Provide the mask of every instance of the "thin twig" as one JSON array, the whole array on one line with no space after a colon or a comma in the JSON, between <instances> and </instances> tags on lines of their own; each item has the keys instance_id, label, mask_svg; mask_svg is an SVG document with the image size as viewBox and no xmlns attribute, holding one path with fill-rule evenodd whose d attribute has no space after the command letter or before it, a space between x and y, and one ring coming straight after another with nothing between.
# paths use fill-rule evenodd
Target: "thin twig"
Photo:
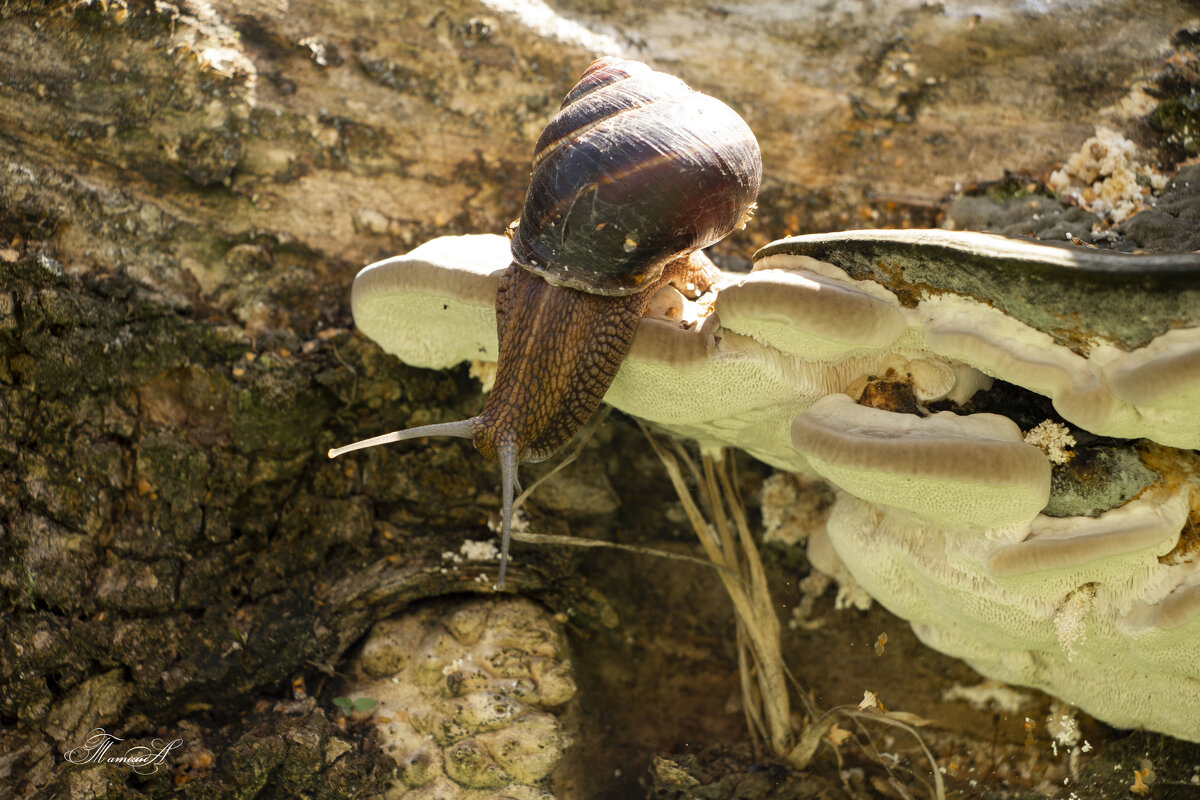
<instances>
[{"instance_id":1,"label":"thin twig","mask_svg":"<svg viewBox=\"0 0 1200 800\"><path fill-rule=\"evenodd\" d=\"M722 573L731 573L726 567L698 557L666 551L644 546L598 540L571 536L512 531L511 535L512 539L523 543L588 548L604 548L620 550L667 559L685 561L716 570ZM733 579L741 581L740 577L733 575Z\"/></svg>"},{"instance_id":2,"label":"thin twig","mask_svg":"<svg viewBox=\"0 0 1200 800\"><path fill-rule=\"evenodd\" d=\"M600 425L607 417L611 410L611 406L602 406L592 419L578 436L576 445L570 453L561 460L548 472L522 491L514 500L512 506L515 513L538 486L539 486L577 459Z\"/></svg>"},{"instance_id":3,"label":"thin twig","mask_svg":"<svg viewBox=\"0 0 1200 800\"><path fill-rule=\"evenodd\" d=\"M831 708L812 721L807 728L797 751L801 750L801 745L809 744L808 759L796 764L800 768L805 768L815 751L815 747L840 717L852 720L863 732L871 743L872 751L868 753L866 746L860 744L868 756L886 769L890 775L894 770L874 748L873 738L864 726L864 722L876 722L901 729L912 735L922 750L930 766L934 782L931 793L935 800L945 800L945 786L936 762L924 739L912 725L887 713L877 713L862 711L857 706L845 705ZM913 777L920 779L914 772Z\"/></svg>"},{"instance_id":4,"label":"thin twig","mask_svg":"<svg viewBox=\"0 0 1200 800\"><path fill-rule=\"evenodd\" d=\"M934 795L937 800L945 800L945 786L935 759L920 733L910 725L902 721L892 718L885 714L870 714L859 711L852 710L845 713L854 718L877 722L904 730L913 736L923 751L929 763L934 781Z\"/></svg>"}]
</instances>

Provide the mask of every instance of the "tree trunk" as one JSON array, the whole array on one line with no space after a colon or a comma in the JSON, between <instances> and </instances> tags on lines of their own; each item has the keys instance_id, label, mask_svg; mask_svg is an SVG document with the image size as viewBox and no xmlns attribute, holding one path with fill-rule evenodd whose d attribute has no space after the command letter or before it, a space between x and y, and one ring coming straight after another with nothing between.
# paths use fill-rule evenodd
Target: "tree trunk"
<instances>
[{"instance_id":1,"label":"tree trunk","mask_svg":"<svg viewBox=\"0 0 1200 800\"><path fill-rule=\"evenodd\" d=\"M348 290L358 268L440 234L499 231L520 211L534 139L590 58L605 51L644 59L727 101L744 114L762 141L766 176L756 222L721 249L737 259L780 234L866 225L930 223L955 184L1001 177L1006 169L1046 170L1075 150L1099 122L1131 125L1141 112L1134 76L1150 74L1186 10L1173 2L1115 3L1088 10L1090 34L1058 17L1025 17L999 8L973 19L914 2L902 11L792 10L767 2L736 13L679 1L657 10L626 1L561 3L558 18L498 10L500 3L284 2L217 0L4 1L0 6L0 588L0 796L168 796L179 784L187 797L352 797L380 792L388 763L363 730L334 724L312 697L369 625L426 596L487 589L464 571L442 570L442 554L467 538L484 539L497 504L497 470L462 442L427 441L330 462L327 448L386 430L477 414L482 398L464 369L439 374L402 366L352 330ZM541 530L593 533L661 524L663 512L636 432L625 421L606 428L585 452L580 491L623 498L620 512L599 514L545 506L535 512ZM571 606L580 630L599 629L607 608L574 572L575 555L533 549L522 552L513 585L557 608ZM73 765L63 756L98 728L130 740L184 740L160 770L142 777L119 765Z\"/></svg>"}]
</instances>

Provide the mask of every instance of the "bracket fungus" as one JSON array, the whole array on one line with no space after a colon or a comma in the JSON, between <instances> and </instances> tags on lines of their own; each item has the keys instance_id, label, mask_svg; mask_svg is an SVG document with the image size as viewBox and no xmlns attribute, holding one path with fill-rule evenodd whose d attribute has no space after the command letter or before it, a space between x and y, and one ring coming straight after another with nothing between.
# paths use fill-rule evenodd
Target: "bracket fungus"
<instances>
[{"instance_id":1,"label":"bracket fungus","mask_svg":"<svg viewBox=\"0 0 1200 800\"><path fill-rule=\"evenodd\" d=\"M1176 562L1182 528L1195 518L1196 475L1189 484L1174 492L1158 490L1098 517L1049 518L1038 514L1020 523L978 528L943 523L866 501L840 490L825 533L853 577L880 603L909 622L923 643L963 660L989 678L1040 689L1076 705L1112 725L1145 728L1200 742L1200 698L1196 691L1200 650L1200 576L1193 551Z\"/></svg>"},{"instance_id":2,"label":"bracket fungus","mask_svg":"<svg viewBox=\"0 0 1200 800\"><path fill-rule=\"evenodd\" d=\"M352 311L358 330L404 362L414 366L437 369L472 360L496 360L498 352L494 306L495 295L502 274L511 259L506 238L492 234L457 237L442 237L429 241L406 254L370 264L357 274L351 290Z\"/></svg>"},{"instance_id":3,"label":"bracket fungus","mask_svg":"<svg viewBox=\"0 0 1200 800\"><path fill-rule=\"evenodd\" d=\"M825 361L836 360L888 346L897 340L907 325L896 301L814 273L805 274L785 269L765 269L743 277L718 295L719 313L723 327L771 345L782 352L804 359Z\"/></svg>"},{"instance_id":4,"label":"bracket fungus","mask_svg":"<svg viewBox=\"0 0 1200 800\"><path fill-rule=\"evenodd\" d=\"M907 312L911 333L927 350L1050 398L1063 418L1095 434L1125 438L1149 438L1175 447L1200 448L1200 416L1195 412L1200 396L1200 254L1135 255L1010 238L992 234L930 230L862 231L794 237L769 244L756 254L755 269L787 268L804 271L816 262L851 285L872 282L888 291Z\"/></svg>"},{"instance_id":5,"label":"bracket fungus","mask_svg":"<svg viewBox=\"0 0 1200 800\"><path fill-rule=\"evenodd\" d=\"M823 476L838 496L825 530L810 539L810 547L826 547L880 603L911 622L923 642L967 661L987 677L1044 689L1117 726L1141 726L1200 742L1200 477L1200 364L1200 254L1134 256L977 234L942 231L863 231L783 239L759 250L751 274L723 274L709 294L694 301L672 295L649 305L661 318L642 318L630 351L603 399L612 406L706 445L739 447L776 468ZM362 331L408 363L437 369L496 355L493 295L510 254L502 236L445 237L363 270L352 294L355 320ZM1047 402L1054 406L1053 428L1072 432L1079 445L1040 449L1024 437L1044 420ZM1079 491L1080 485L1111 481L1114 491Z\"/></svg>"},{"instance_id":6,"label":"bracket fungus","mask_svg":"<svg viewBox=\"0 0 1200 800\"><path fill-rule=\"evenodd\" d=\"M1049 460L1035 447L1024 442L1017 424L996 414L959 415L944 411L925 417L862 406L843 394L825 396L795 418L792 427L792 442L816 472L837 486L872 503L902 508L939 522L981 527L1025 519L1040 511L1048 503L1051 480Z\"/></svg>"}]
</instances>

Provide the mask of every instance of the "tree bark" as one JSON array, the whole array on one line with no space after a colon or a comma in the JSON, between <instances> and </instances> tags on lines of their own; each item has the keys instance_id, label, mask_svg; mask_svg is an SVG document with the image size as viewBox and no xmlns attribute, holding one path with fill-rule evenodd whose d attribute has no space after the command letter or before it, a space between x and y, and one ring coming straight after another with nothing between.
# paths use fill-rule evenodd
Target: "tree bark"
<instances>
[{"instance_id":1,"label":"tree bark","mask_svg":"<svg viewBox=\"0 0 1200 800\"><path fill-rule=\"evenodd\" d=\"M377 794L387 775L386 761L362 730L336 726L313 700L327 674L371 624L426 596L481 589L473 574L442 571L442 555L465 537L484 538L497 505L497 471L463 443L431 441L330 462L328 447L389 429L472 416L482 402L465 370L437 373L404 367L352 331L348 288L359 267L440 234L500 231L520 210L535 138L589 59L606 49L670 71L741 110L762 141L766 174L757 221L721 249L735 259L783 233L873 224L929 223L956 183L1002 177L1005 169L1047 170L1105 122L1138 129L1138 81L1152 72L1186 10L1170 1L1106 4L1075 24L992 9L973 21L917 2L899 11L821 10L766 3L736 13L678 2L656 9L625 1L560 3L557 21L469 0L444 3L95 0L91 2L4 1L0 6L0 590L0 796L167 796L179 785L186 797L347 797ZM586 516L549 503L534 512L547 532L656 524L654 494L636 474L649 462L628 423L604 430L585 453L586 490L624 500L621 512ZM598 628L607 611L572 570L574 556L540 550L524 553L512 579L518 591L576 610L575 625ZM130 739L183 739L169 765L146 777L112 765L73 765L63 758L96 728Z\"/></svg>"}]
</instances>

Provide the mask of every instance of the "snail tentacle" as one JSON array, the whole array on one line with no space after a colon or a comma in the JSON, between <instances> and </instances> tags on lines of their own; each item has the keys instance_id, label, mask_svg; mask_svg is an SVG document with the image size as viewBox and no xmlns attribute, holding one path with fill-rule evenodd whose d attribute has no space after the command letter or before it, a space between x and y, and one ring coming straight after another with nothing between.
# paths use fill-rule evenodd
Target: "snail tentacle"
<instances>
[{"instance_id":1,"label":"snail tentacle","mask_svg":"<svg viewBox=\"0 0 1200 800\"><path fill-rule=\"evenodd\" d=\"M480 417L473 417L469 419L445 423L438 423L391 432L328 450L328 457L332 459L346 453L381 445L430 436L450 436L462 438L472 438L477 434ZM497 587L504 588L511 533L514 498L521 488L517 473L518 459L516 446L509 441L496 446L496 452L501 468L501 487L503 500L500 566Z\"/></svg>"},{"instance_id":2,"label":"snail tentacle","mask_svg":"<svg viewBox=\"0 0 1200 800\"><path fill-rule=\"evenodd\" d=\"M429 436L450 436L470 439L474 436L477 417L469 419L445 423L437 423L404 430L400 430L359 441L341 447L333 448L328 451L328 457L332 459L345 453L381 445Z\"/></svg>"},{"instance_id":3,"label":"snail tentacle","mask_svg":"<svg viewBox=\"0 0 1200 800\"><path fill-rule=\"evenodd\" d=\"M498 458L501 468L502 512L501 551L497 588L504 589L511 534L514 497L517 485L517 472L518 466L516 448L513 443L506 443L498 446Z\"/></svg>"}]
</instances>

